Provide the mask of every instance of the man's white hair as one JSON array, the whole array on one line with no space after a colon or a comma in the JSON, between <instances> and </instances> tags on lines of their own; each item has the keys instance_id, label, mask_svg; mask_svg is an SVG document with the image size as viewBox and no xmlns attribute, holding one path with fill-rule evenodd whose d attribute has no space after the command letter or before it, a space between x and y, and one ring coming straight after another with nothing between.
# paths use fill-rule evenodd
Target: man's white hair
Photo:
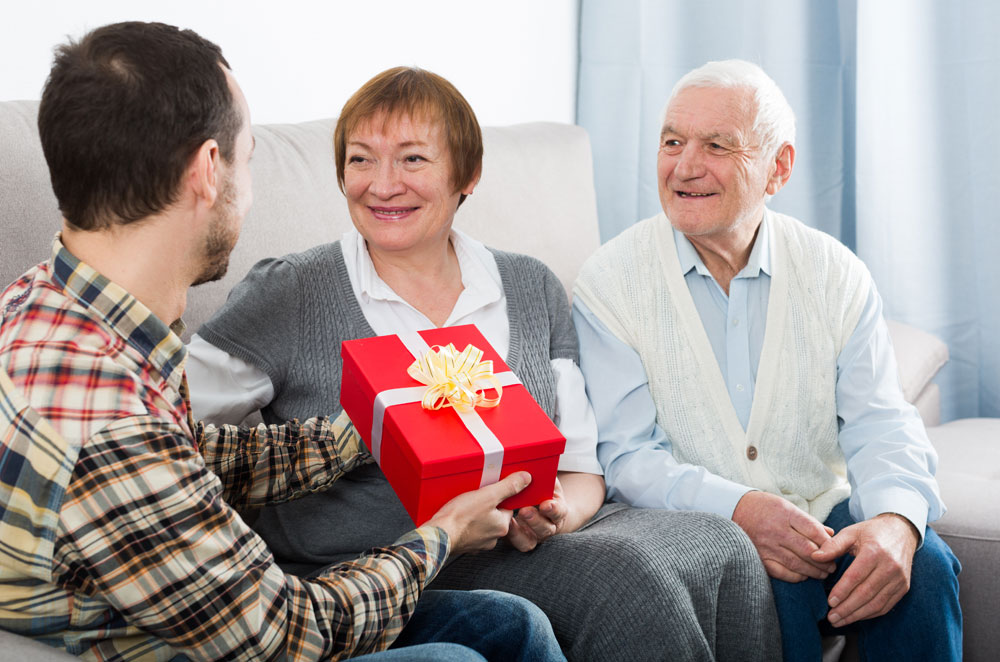
<instances>
[{"instance_id":1,"label":"man's white hair","mask_svg":"<svg viewBox=\"0 0 1000 662\"><path fill-rule=\"evenodd\" d=\"M754 133L760 141L761 151L769 158L775 156L780 146L786 143L794 145L796 128L794 113L778 86L758 65L743 60L731 59L722 61L711 61L689 72L678 81L673 88L663 113L664 120L667 110L677 95L683 90L690 87L737 88L747 89L753 92L757 112L753 127Z\"/></svg>"}]
</instances>

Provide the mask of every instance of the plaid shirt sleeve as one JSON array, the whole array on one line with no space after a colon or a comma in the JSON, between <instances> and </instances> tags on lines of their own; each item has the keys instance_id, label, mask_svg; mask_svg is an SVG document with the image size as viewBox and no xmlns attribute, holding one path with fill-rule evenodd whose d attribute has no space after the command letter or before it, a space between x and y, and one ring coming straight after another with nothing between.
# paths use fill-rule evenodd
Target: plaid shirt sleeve
<instances>
[{"instance_id":1,"label":"plaid shirt sleeve","mask_svg":"<svg viewBox=\"0 0 1000 662\"><path fill-rule=\"evenodd\" d=\"M443 529L425 526L406 535L390 547L375 549L358 560L332 567L317 579L308 581L282 574L263 542L223 499L223 484L179 427L150 416L132 416L111 422L83 445L60 512L60 525L53 560L53 582L77 595L96 596L117 612L109 628L117 623L135 626L193 659L337 659L384 649L392 643L412 613L422 588L436 575L448 553L449 542ZM246 472L268 475L294 458L275 463L261 459L298 433L281 429L276 440L257 430L244 458L223 467L220 474L230 476L230 485L242 485L246 478L231 479ZM121 652L120 643L112 637L100 643L108 657ZM277 493L309 481L295 477ZM219 448L243 434L224 435Z\"/></svg>"},{"instance_id":2,"label":"plaid shirt sleeve","mask_svg":"<svg viewBox=\"0 0 1000 662\"><path fill-rule=\"evenodd\" d=\"M219 427L202 423L196 424L195 435L208 468L221 479L226 501L238 511L297 498L307 493L324 489L344 474L372 459L346 414L342 413L334 420L323 417L309 419L303 423L292 421L283 425L232 426L228 425Z\"/></svg>"}]
</instances>

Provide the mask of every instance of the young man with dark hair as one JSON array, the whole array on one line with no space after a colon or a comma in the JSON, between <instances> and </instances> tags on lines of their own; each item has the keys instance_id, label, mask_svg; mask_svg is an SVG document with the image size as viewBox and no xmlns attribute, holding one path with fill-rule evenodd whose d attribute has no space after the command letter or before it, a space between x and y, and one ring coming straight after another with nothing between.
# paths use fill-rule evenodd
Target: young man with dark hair
<instances>
[{"instance_id":1,"label":"young man with dark hair","mask_svg":"<svg viewBox=\"0 0 1000 662\"><path fill-rule=\"evenodd\" d=\"M284 500L324 487L369 458L346 417L249 428L204 426L191 418L184 368L187 352L179 337L188 286L221 277L251 202L249 161L254 147L247 104L218 47L191 32L161 24L124 23L106 26L60 48L39 109L39 130L64 223L50 258L0 293L0 627L91 659L336 659L366 652L381 660L563 659L547 621L529 602L500 593L422 592L451 553L487 548L507 532L511 514L496 505L525 487L530 477L522 472L453 500L424 525L388 546L304 580L282 574L265 545L238 516L237 509ZM444 641L381 652L395 646Z\"/></svg>"}]
</instances>

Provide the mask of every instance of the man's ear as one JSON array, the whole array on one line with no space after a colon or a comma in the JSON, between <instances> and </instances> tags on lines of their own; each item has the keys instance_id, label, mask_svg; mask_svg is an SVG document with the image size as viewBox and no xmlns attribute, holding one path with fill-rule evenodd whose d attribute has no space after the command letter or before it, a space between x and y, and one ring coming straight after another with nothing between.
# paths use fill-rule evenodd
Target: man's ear
<instances>
[{"instance_id":1,"label":"man's ear","mask_svg":"<svg viewBox=\"0 0 1000 662\"><path fill-rule=\"evenodd\" d=\"M774 195L786 184L791 175L795 158L795 151L793 146L789 143L785 143L778 151L773 164L773 169L766 187L766 193L769 195Z\"/></svg>"},{"instance_id":2,"label":"man's ear","mask_svg":"<svg viewBox=\"0 0 1000 662\"><path fill-rule=\"evenodd\" d=\"M202 144L191 159L186 175L186 179L197 200L202 201L210 208L215 202L219 192L219 168L221 157L217 140L209 139Z\"/></svg>"}]
</instances>

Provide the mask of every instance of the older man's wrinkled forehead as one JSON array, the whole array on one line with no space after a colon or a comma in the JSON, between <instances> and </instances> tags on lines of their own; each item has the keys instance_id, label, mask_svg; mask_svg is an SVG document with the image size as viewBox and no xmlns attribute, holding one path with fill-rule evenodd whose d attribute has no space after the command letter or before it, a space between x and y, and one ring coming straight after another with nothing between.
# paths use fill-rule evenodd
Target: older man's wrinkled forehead
<instances>
[{"instance_id":1,"label":"older man's wrinkled forehead","mask_svg":"<svg viewBox=\"0 0 1000 662\"><path fill-rule=\"evenodd\" d=\"M694 137L707 142L717 142L733 147L743 147L756 146L760 142L754 128L757 111L757 104L752 88L691 85L679 91L671 100L665 109L660 134L661 141L669 135Z\"/></svg>"}]
</instances>

